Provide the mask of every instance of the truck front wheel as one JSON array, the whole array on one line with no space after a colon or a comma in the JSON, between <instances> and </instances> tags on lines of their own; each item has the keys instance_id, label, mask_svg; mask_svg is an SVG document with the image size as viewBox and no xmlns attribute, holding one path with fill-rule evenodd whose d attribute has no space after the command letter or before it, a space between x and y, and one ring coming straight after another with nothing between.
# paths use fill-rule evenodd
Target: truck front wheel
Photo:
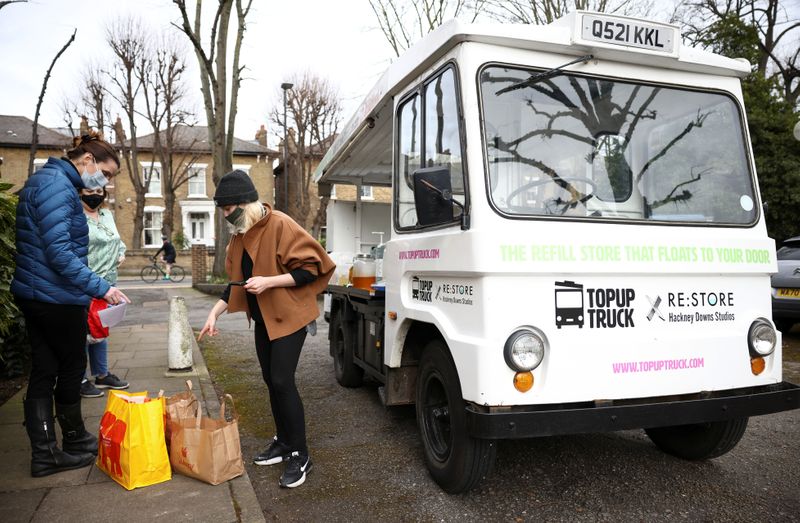
<instances>
[{"instance_id":1,"label":"truck front wheel","mask_svg":"<svg viewBox=\"0 0 800 523\"><path fill-rule=\"evenodd\" d=\"M438 340L428 343L420 361L416 392L416 411L417 421L424 447L426 463L432 477L441 488L451 494L463 493L475 487L491 470L496 454L496 442L474 438L467 433L465 406L456 369L443 342Z\"/></svg>"},{"instance_id":2,"label":"truck front wheel","mask_svg":"<svg viewBox=\"0 0 800 523\"><path fill-rule=\"evenodd\" d=\"M645 429L646 435L663 451L678 457L689 460L702 460L714 458L722 455L733 449L741 439L747 427L748 418L740 418L731 420L679 426L662 427Z\"/></svg>"},{"instance_id":3,"label":"truck front wheel","mask_svg":"<svg viewBox=\"0 0 800 523\"><path fill-rule=\"evenodd\" d=\"M354 363L354 344L353 342L354 334L344 321L342 315L342 311L335 311L332 317L331 326L331 346L333 350L334 366L335 375L338 383L342 386L351 388L361 386L363 379L363 370Z\"/></svg>"}]
</instances>

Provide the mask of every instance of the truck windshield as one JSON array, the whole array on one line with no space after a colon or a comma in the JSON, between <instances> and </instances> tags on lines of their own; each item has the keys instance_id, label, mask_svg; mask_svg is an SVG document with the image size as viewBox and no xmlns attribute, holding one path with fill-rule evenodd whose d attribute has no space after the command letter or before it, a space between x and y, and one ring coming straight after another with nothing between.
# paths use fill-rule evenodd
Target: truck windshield
<instances>
[{"instance_id":1,"label":"truck windshield","mask_svg":"<svg viewBox=\"0 0 800 523\"><path fill-rule=\"evenodd\" d=\"M489 65L481 71L482 105L490 197L496 208L503 214L525 216L562 216L609 220L634 220L711 223L725 225L744 225L753 223L756 217L754 190L743 139L742 121L737 104L725 94L566 74L562 74L516 90L502 90L529 78L534 70Z\"/></svg>"}]
</instances>

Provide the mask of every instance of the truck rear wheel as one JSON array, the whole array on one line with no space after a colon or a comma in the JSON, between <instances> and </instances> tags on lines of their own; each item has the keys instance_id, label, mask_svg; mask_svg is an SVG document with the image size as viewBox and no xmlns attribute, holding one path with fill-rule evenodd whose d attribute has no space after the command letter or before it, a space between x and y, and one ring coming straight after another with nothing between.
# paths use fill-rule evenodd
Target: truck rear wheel
<instances>
[{"instance_id":1,"label":"truck rear wheel","mask_svg":"<svg viewBox=\"0 0 800 523\"><path fill-rule=\"evenodd\" d=\"M361 386L363 381L363 369L357 366L354 362L354 349L353 334L344 321L340 310L333 313L331 324L331 346L333 350L334 366L335 375L338 383L342 386L351 388Z\"/></svg>"},{"instance_id":2,"label":"truck rear wheel","mask_svg":"<svg viewBox=\"0 0 800 523\"><path fill-rule=\"evenodd\" d=\"M665 452L687 460L702 460L714 458L722 455L733 449L741 439L747 427L748 418L740 418L731 420L679 426L662 427L645 429L646 433L656 446Z\"/></svg>"},{"instance_id":3,"label":"truck rear wheel","mask_svg":"<svg viewBox=\"0 0 800 523\"><path fill-rule=\"evenodd\" d=\"M451 494L463 493L473 488L491 471L496 455L496 442L474 438L467 433L465 406L456 369L443 342L436 339L427 345L420 361L416 392L416 409L417 421L424 447L426 463L432 477L441 488Z\"/></svg>"}]
</instances>

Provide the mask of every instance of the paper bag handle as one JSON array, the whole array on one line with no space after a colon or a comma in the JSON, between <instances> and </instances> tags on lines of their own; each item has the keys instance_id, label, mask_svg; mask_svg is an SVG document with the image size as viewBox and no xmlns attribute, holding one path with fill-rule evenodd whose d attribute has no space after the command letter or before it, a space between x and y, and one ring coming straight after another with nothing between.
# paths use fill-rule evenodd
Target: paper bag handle
<instances>
[{"instance_id":1,"label":"paper bag handle","mask_svg":"<svg viewBox=\"0 0 800 523\"><path fill-rule=\"evenodd\" d=\"M191 380L186 380L186 387L189 392L192 392L193 388L193 385Z\"/></svg>"},{"instance_id":2,"label":"paper bag handle","mask_svg":"<svg viewBox=\"0 0 800 523\"><path fill-rule=\"evenodd\" d=\"M234 419L238 418L233 397L229 394L226 393L222 399L220 403L220 420L225 421L225 399L229 399L231 403L233 413L232 418Z\"/></svg>"},{"instance_id":3,"label":"paper bag handle","mask_svg":"<svg viewBox=\"0 0 800 523\"><path fill-rule=\"evenodd\" d=\"M195 427L196 429L200 429L201 425L202 411L202 405L198 399L194 398L193 402L196 402L197 404L196 423Z\"/></svg>"}]
</instances>

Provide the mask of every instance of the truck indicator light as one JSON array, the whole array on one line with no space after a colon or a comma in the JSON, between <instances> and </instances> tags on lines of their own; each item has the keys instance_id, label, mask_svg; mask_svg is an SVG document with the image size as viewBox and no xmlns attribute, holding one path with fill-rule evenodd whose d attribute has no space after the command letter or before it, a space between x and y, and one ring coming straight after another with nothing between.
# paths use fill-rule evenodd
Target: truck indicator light
<instances>
[{"instance_id":1,"label":"truck indicator light","mask_svg":"<svg viewBox=\"0 0 800 523\"><path fill-rule=\"evenodd\" d=\"M755 358L751 358L751 370L754 375L758 375L762 373L765 369L765 361L763 357L757 357Z\"/></svg>"},{"instance_id":2,"label":"truck indicator light","mask_svg":"<svg viewBox=\"0 0 800 523\"><path fill-rule=\"evenodd\" d=\"M517 390L523 393L529 391L532 387L534 382L534 378L531 372L527 371L528 372L517 372L514 377L514 385Z\"/></svg>"}]
</instances>

